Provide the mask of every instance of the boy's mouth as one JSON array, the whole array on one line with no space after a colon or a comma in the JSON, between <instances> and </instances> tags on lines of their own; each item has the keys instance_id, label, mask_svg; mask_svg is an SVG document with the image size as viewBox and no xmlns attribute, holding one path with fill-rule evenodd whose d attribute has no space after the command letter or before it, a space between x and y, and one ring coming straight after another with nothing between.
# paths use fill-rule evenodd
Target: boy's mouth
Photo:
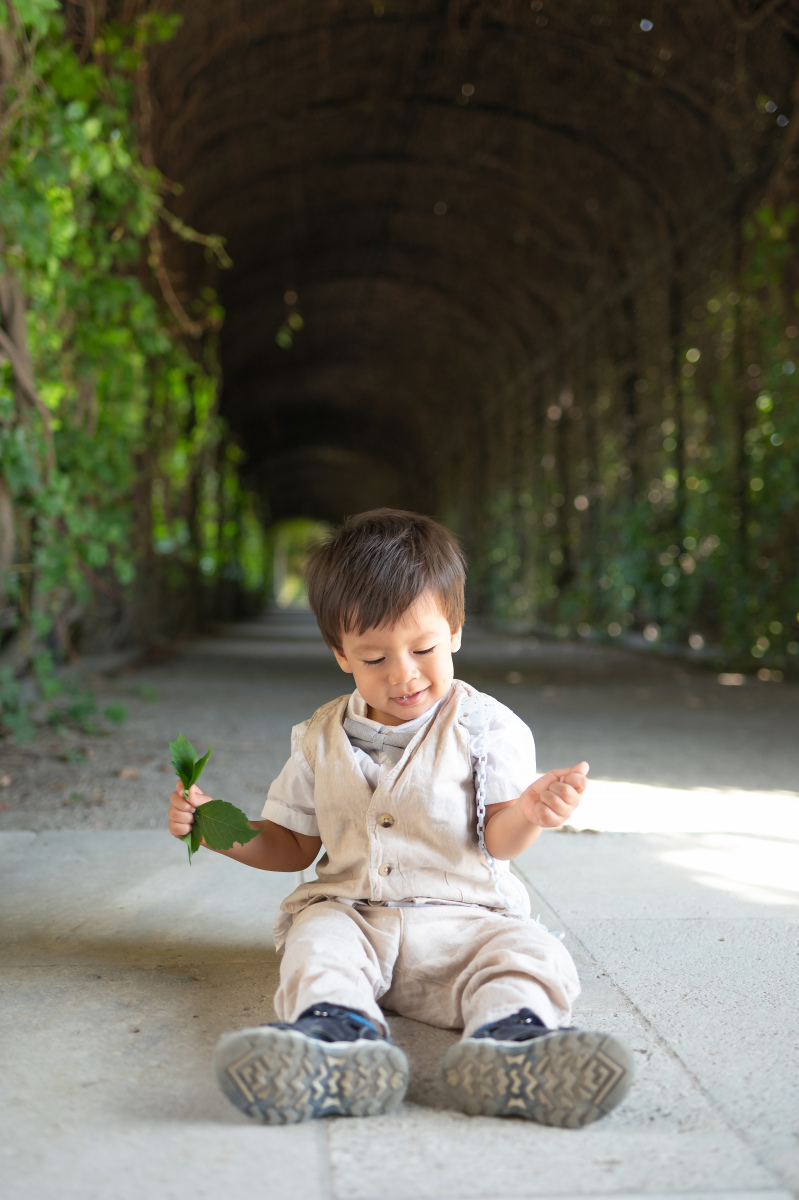
<instances>
[{"instance_id":1,"label":"boy's mouth","mask_svg":"<svg viewBox=\"0 0 799 1200\"><path fill-rule=\"evenodd\" d=\"M419 703L427 690L427 687L414 693L392 697L393 702L402 706L413 706Z\"/></svg>"}]
</instances>

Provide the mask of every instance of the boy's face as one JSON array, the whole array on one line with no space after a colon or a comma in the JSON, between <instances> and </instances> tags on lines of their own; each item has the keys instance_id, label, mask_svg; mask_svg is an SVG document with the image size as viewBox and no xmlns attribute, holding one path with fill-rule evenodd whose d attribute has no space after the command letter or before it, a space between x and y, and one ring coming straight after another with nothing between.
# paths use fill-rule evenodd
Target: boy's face
<instances>
[{"instance_id":1,"label":"boy's face","mask_svg":"<svg viewBox=\"0 0 799 1200\"><path fill-rule=\"evenodd\" d=\"M461 629L452 632L433 595L424 592L405 613L398 623L391 627L372 627L359 634L342 634L342 651L333 651L342 670L352 674L357 688L367 705L368 717L385 725L399 725L423 714L449 691L454 675L452 655L461 645Z\"/></svg>"}]
</instances>

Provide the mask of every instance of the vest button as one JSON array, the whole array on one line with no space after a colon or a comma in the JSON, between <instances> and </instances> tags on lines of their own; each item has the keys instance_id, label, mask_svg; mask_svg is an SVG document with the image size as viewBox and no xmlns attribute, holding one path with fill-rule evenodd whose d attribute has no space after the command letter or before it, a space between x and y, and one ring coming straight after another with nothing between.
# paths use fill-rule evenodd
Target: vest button
<instances>
[{"instance_id":1,"label":"vest button","mask_svg":"<svg viewBox=\"0 0 799 1200\"><path fill-rule=\"evenodd\" d=\"M381 876L387 876L391 873L392 869L391 865L383 863L378 869L378 874Z\"/></svg>"},{"instance_id":2,"label":"vest button","mask_svg":"<svg viewBox=\"0 0 799 1200\"><path fill-rule=\"evenodd\" d=\"M394 817L388 813L383 813L378 819L381 826L385 828L391 827L395 822Z\"/></svg>"}]
</instances>

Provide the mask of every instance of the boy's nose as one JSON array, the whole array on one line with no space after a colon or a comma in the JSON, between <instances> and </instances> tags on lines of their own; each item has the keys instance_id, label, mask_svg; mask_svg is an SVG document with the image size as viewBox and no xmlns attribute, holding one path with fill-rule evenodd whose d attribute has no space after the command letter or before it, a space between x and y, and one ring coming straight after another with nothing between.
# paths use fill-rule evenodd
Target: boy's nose
<instances>
[{"instance_id":1,"label":"boy's nose","mask_svg":"<svg viewBox=\"0 0 799 1200\"><path fill-rule=\"evenodd\" d=\"M407 684L418 678L418 670L415 663L397 664L389 674L389 684L393 687Z\"/></svg>"}]
</instances>

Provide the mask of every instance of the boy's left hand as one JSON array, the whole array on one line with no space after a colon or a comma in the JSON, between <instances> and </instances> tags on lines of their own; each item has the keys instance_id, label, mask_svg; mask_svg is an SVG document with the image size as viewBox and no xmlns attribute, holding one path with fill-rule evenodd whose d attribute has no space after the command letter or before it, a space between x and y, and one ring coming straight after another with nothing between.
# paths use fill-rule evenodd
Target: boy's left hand
<instances>
[{"instance_id":1,"label":"boy's left hand","mask_svg":"<svg viewBox=\"0 0 799 1200\"><path fill-rule=\"evenodd\" d=\"M571 768L551 770L528 787L521 795L518 804L525 816L532 824L545 828L556 828L566 823L577 806L586 787L589 764L584 761Z\"/></svg>"}]
</instances>

